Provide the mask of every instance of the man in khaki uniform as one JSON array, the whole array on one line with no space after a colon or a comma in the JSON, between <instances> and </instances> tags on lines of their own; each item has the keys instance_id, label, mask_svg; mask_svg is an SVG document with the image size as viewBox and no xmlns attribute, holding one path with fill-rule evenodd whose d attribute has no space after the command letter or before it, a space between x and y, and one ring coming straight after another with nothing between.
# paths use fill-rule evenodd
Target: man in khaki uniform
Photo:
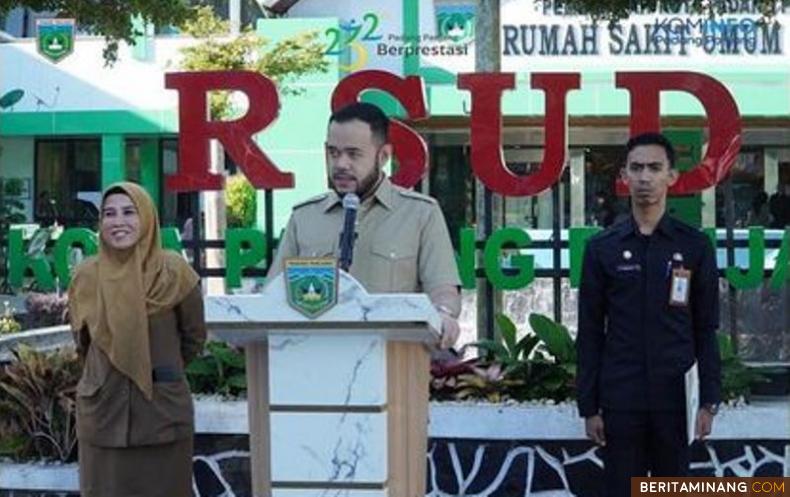
<instances>
[{"instance_id":1,"label":"man in khaki uniform","mask_svg":"<svg viewBox=\"0 0 790 497\"><path fill-rule=\"evenodd\" d=\"M339 256L339 238L344 218L342 196L353 191L361 198L357 218L357 236L350 273L372 293L397 292L425 292L443 317L442 346L449 347L455 343L459 332L457 320L461 304L459 290L460 282L448 230L441 210L434 198L395 186L381 170L392 154L392 146L388 141L388 118L378 107L365 103L354 103L334 113L330 119L325 147L328 177L333 190L295 205L284 235L269 273L270 277L282 271L284 258L299 257Z\"/></svg>"}]
</instances>

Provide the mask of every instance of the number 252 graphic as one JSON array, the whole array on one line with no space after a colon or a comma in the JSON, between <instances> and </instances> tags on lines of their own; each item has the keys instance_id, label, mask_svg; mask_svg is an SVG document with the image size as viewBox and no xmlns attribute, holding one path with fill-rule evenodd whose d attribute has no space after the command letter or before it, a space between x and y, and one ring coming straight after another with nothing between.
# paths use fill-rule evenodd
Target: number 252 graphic
<instances>
[{"instance_id":1,"label":"number 252 graphic","mask_svg":"<svg viewBox=\"0 0 790 497\"><path fill-rule=\"evenodd\" d=\"M350 66L340 68L344 70L354 70L364 66L364 62L360 59L367 59L367 52L359 42L376 41L381 39L382 35L376 33L379 23L379 19L377 15L369 12L363 16L363 23L357 24L353 19L348 23L341 23L339 28L329 28L325 32L330 41L326 55L340 55L343 50L347 47L353 47L358 53L358 60Z\"/></svg>"}]
</instances>

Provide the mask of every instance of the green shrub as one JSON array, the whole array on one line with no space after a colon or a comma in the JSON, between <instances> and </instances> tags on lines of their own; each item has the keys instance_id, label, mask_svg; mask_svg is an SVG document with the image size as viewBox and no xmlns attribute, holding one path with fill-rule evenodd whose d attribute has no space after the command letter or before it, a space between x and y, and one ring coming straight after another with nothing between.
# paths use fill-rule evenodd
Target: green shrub
<instances>
[{"instance_id":1,"label":"green shrub","mask_svg":"<svg viewBox=\"0 0 790 497\"><path fill-rule=\"evenodd\" d=\"M481 350L481 358L465 361L455 358L432 362L431 396L435 400L458 400L475 399L493 402L511 399L518 401L551 400L558 402L569 401L575 399L575 382L577 367L575 343L567 328L540 314L531 314L528 320L533 331L517 341L515 324L507 316L500 314L495 317L502 341L485 339L471 345ZM718 334L721 360L722 401L730 401L742 398L748 402L753 386L760 381L766 381L764 376L746 366L738 356L728 335Z\"/></svg>"},{"instance_id":2,"label":"green shrub","mask_svg":"<svg viewBox=\"0 0 790 497\"><path fill-rule=\"evenodd\" d=\"M729 335L721 333L717 335L721 359L721 377L722 381L721 390L722 401L727 401L736 400L742 398L748 402L751 394L752 387L755 383L766 380L764 376L752 369L748 368L736 354L732 341Z\"/></svg>"},{"instance_id":3,"label":"green shrub","mask_svg":"<svg viewBox=\"0 0 790 497\"><path fill-rule=\"evenodd\" d=\"M432 364L432 398L439 400L456 400L477 399L492 402L507 400L526 401L551 399L556 402L572 400L575 395L576 354L574 342L567 328L541 315L533 314L528 318L533 332L517 340L516 326L508 316L501 314L495 317L502 342L487 339L471 344L481 350L481 357L473 361L437 363Z\"/></svg>"},{"instance_id":4,"label":"green shrub","mask_svg":"<svg viewBox=\"0 0 790 497\"><path fill-rule=\"evenodd\" d=\"M7 277L6 256L9 228L13 224L25 222L24 205L19 199L22 192L23 184L21 179L14 178L8 179L0 178L0 277Z\"/></svg>"},{"instance_id":5,"label":"green shrub","mask_svg":"<svg viewBox=\"0 0 790 497\"><path fill-rule=\"evenodd\" d=\"M0 317L0 335L14 333L21 331L22 327L20 323L14 318L13 310L10 306L9 302L5 301L3 313Z\"/></svg>"},{"instance_id":6,"label":"green shrub","mask_svg":"<svg viewBox=\"0 0 790 497\"><path fill-rule=\"evenodd\" d=\"M222 342L211 341L207 344L202 355L191 362L186 369L186 375L193 393L218 394L228 397L235 397L242 396L246 393L245 360L243 352Z\"/></svg>"},{"instance_id":7,"label":"green shrub","mask_svg":"<svg viewBox=\"0 0 790 497\"><path fill-rule=\"evenodd\" d=\"M26 312L24 321L26 329L31 329L62 325L68 323L67 315L68 313L68 298L66 293L59 295L56 293L47 293L29 292L25 300L25 304Z\"/></svg>"},{"instance_id":8,"label":"green shrub","mask_svg":"<svg viewBox=\"0 0 790 497\"><path fill-rule=\"evenodd\" d=\"M254 226L256 215L256 190L242 174L237 174L227 178L225 189L225 195L227 214L227 226L230 228L245 228Z\"/></svg>"}]
</instances>

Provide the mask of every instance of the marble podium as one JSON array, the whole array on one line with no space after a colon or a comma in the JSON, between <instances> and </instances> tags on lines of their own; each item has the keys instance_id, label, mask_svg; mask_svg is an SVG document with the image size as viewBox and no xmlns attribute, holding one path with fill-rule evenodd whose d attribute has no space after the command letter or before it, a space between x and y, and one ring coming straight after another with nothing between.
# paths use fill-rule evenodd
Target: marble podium
<instances>
[{"instance_id":1,"label":"marble podium","mask_svg":"<svg viewBox=\"0 0 790 497\"><path fill-rule=\"evenodd\" d=\"M368 294L356 280L341 271L337 305L312 321L288 306L282 274L267 285L261 294L207 297L206 316L212 336L246 348L252 487L254 497L315 497L333 495L352 497L423 497L425 493L429 366L428 345L438 342L441 319L425 294Z\"/></svg>"}]
</instances>

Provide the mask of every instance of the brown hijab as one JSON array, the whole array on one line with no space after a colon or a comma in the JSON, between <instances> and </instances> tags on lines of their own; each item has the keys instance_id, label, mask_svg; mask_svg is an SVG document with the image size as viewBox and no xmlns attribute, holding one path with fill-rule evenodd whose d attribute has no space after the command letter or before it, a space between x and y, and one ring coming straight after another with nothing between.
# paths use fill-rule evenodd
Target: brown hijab
<instances>
[{"instance_id":1,"label":"brown hijab","mask_svg":"<svg viewBox=\"0 0 790 497\"><path fill-rule=\"evenodd\" d=\"M92 340L109 358L114 367L133 381L150 401L153 395L148 316L174 307L180 303L199 281L199 277L179 254L162 250L158 216L154 205L148 194L138 185L126 182L112 184L103 194L102 209L108 196L115 193L125 193L136 207L140 220L140 233L138 241L132 248L120 251L112 248L100 238L100 247L98 255L87 260L76 269L69 291L70 321L75 332L86 326Z\"/></svg>"}]
</instances>

